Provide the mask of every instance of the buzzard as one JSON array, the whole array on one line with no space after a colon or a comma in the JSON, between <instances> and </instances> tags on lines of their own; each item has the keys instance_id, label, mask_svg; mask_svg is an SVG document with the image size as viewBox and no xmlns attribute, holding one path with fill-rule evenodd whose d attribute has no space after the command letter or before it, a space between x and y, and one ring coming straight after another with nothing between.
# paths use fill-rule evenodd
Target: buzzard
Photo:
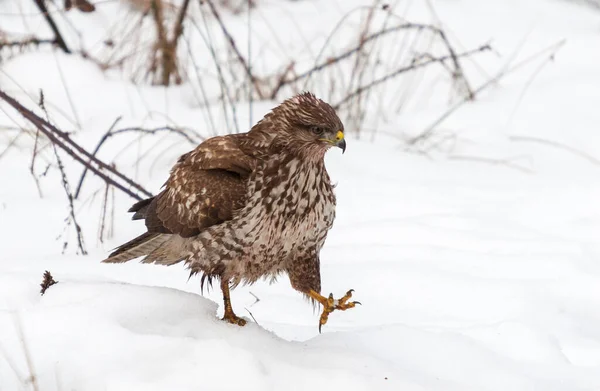
<instances>
[{"instance_id":1,"label":"buzzard","mask_svg":"<svg viewBox=\"0 0 600 391\"><path fill-rule=\"evenodd\" d=\"M288 273L292 287L324 307L319 322L319 332L332 311L349 309L360 303L350 301L352 290L336 301L331 293L328 297L321 296L320 263L319 253L334 220L336 203L332 185L324 164L324 155L330 147L346 148L343 125L331 106L310 93L305 92L288 99L269 113L246 133L214 137L203 142L192 151L181 156L173 168L163 190L157 196L135 203L129 211L134 212L133 219L144 219L147 232L120 246L102 262L119 263L143 256L142 262L171 265L184 261L193 275L200 273L202 289L206 279L211 285L213 279L219 279L224 299L224 320L242 326L247 322L233 313L229 289L241 283L253 283L261 277L274 278L283 273Z\"/></svg>"}]
</instances>

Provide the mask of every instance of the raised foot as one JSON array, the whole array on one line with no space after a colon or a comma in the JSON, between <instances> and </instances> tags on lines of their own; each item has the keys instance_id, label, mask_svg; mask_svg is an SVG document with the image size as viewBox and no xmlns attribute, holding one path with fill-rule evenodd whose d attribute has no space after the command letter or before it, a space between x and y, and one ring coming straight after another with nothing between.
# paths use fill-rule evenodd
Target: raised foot
<instances>
[{"instance_id":1,"label":"raised foot","mask_svg":"<svg viewBox=\"0 0 600 391\"><path fill-rule=\"evenodd\" d=\"M333 294L330 294L327 299L314 291L311 291L310 296L320 303L323 307L323 311L320 317L319 324L319 333L321 333L322 326L326 324L328 319L329 314L335 310L339 310L344 311L350 308L354 308L358 304L362 304L357 301L347 302L352 296L353 289L350 289L345 295L338 300L334 299Z\"/></svg>"},{"instance_id":2,"label":"raised foot","mask_svg":"<svg viewBox=\"0 0 600 391\"><path fill-rule=\"evenodd\" d=\"M225 313L223 318L221 319L229 323L238 325L239 326L245 326L247 322L246 320L241 318L237 316L232 312L228 313Z\"/></svg>"}]
</instances>

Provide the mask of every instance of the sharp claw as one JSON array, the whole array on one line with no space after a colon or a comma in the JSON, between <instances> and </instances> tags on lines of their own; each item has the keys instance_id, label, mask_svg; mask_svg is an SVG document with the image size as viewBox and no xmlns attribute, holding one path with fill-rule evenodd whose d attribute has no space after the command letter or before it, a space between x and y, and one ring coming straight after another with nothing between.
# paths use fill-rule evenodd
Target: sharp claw
<instances>
[{"instance_id":1,"label":"sharp claw","mask_svg":"<svg viewBox=\"0 0 600 391\"><path fill-rule=\"evenodd\" d=\"M357 304L362 305L362 303L355 301L351 302L347 302L352 296L352 292L354 292L354 289L350 289L345 295L338 300L334 299L333 293L330 293L326 299L318 294L311 295L311 297L317 296L319 303L321 303L323 307L323 311L320 318L319 323L319 334L323 333L322 332L322 328L327 322L329 314L337 310L345 311L346 310L353 307Z\"/></svg>"}]
</instances>

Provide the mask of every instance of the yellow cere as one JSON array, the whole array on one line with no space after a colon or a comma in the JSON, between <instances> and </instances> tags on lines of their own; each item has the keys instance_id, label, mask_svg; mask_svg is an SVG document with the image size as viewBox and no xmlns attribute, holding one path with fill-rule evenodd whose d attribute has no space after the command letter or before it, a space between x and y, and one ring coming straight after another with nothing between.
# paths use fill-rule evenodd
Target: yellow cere
<instances>
[{"instance_id":1,"label":"yellow cere","mask_svg":"<svg viewBox=\"0 0 600 391\"><path fill-rule=\"evenodd\" d=\"M340 130L339 130L336 135L336 141L339 141L344 139L344 135L342 131Z\"/></svg>"}]
</instances>

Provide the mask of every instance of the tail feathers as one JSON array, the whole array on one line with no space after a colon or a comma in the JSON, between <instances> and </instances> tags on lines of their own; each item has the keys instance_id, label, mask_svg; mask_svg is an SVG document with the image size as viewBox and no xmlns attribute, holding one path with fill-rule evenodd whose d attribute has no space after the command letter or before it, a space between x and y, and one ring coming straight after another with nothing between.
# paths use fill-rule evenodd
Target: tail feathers
<instances>
[{"instance_id":1,"label":"tail feathers","mask_svg":"<svg viewBox=\"0 0 600 391\"><path fill-rule=\"evenodd\" d=\"M168 240L165 241L146 256L142 261L142 263L152 263L164 265L172 265L182 261L187 258L187 253L185 250L186 246L185 239L177 235L169 235Z\"/></svg>"},{"instance_id":2,"label":"tail feathers","mask_svg":"<svg viewBox=\"0 0 600 391\"><path fill-rule=\"evenodd\" d=\"M114 252L110 254L108 258L102 261L104 263L121 263L126 262L138 257L150 254L168 240L171 235L168 234L152 233L147 232L118 247Z\"/></svg>"},{"instance_id":3,"label":"tail feathers","mask_svg":"<svg viewBox=\"0 0 600 391\"><path fill-rule=\"evenodd\" d=\"M133 205L128 211L129 212L135 212L133 216L132 215L132 220L137 220L146 218L147 211L151 203L154 199L154 197L152 197L138 202Z\"/></svg>"}]
</instances>

